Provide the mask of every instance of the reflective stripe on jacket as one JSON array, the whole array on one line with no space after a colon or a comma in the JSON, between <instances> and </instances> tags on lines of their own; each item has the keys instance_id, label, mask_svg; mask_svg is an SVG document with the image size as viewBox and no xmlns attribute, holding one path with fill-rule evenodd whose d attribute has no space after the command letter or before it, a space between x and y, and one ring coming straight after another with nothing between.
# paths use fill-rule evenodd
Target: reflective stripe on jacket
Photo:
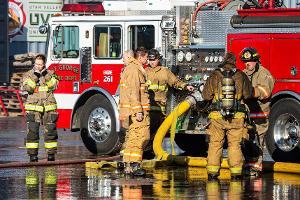
<instances>
[{"instance_id":1,"label":"reflective stripe on jacket","mask_svg":"<svg viewBox=\"0 0 300 200\"><path fill-rule=\"evenodd\" d=\"M120 100L119 104L120 114L120 119L123 119L129 116L139 112L144 112L150 109L149 97L147 88L146 83L146 76L145 71L141 64L134 58L130 58L128 65L126 66L121 74L120 87Z\"/></svg>"},{"instance_id":2,"label":"reflective stripe on jacket","mask_svg":"<svg viewBox=\"0 0 300 200\"><path fill-rule=\"evenodd\" d=\"M148 67L146 68L147 78L147 82L150 98L151 110L156 111L165 111L165 107L167 100L167 95L168 87L173 87L177 89L181 89L181 90L186 88L187 84L182 81L171 72L168 68L162 66L158 66L153 68L152 67Z\"/></svg>"},{"instance_id":3,"label":"reflective stripe on jacket","mask_svg":"<svg viewBox=\"0 0 300 200\"><path fill-rule=\"evenodd\" d=\"M39 77L35 74L33 69L27 72L23 75L22 82L22 86L23 90L27 91L28 95L27 99L25 103L25 109L26 111L30 111L41 112L41 113L55 110L57 109L57 105L56 101L54 97L53 90L57 88L58 82L57 77L54 73L54 71L46 69L39 76Z\"/></svg>"},{"instance_id":4,"label":"reflective stripe on jacket","mask_svg":"<svg viewBox=\"0 0 300 200\"><path fill-rule=\"evenodd\" d=\"M257 99L251 99L247 101L246 102L250 110L250 118L267 118L270 111L270 100L274 86L275 81L273 77L269 71L260 64L258 64L256 70L250 71L246 69L244 69L244 71L247 75L251 82L254 89L254 97Z\"/></svg>"}]
</instances>

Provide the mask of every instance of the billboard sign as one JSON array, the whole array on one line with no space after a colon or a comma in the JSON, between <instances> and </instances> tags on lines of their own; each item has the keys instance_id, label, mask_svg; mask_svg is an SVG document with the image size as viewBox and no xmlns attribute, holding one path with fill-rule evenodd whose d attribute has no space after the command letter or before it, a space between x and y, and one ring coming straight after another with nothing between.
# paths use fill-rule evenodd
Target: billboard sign
<instances>
[{"instance_id":1,"label":"billboard sign","mask_svg":"<svg viewBox=\"0 0 300 200\"><path fill-rule=\"evenodd\" d=\"M61 9L63 4L63 0L54 0L50 1L46 0L9 0L9 36L12 41L18 41L41 42L45 42L47 36L40 34L38 30L40 25L47 23L50 17L55 14L61 13Z\"/></svg>"}]
</instances>

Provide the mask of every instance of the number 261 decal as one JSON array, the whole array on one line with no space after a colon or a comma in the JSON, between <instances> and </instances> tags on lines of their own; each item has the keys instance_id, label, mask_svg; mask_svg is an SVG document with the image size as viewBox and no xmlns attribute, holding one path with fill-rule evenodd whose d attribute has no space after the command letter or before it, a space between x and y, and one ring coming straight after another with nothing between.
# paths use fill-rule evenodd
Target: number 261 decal
<instances>
[{"instance_id":1,"label":"number 261 decal","mask_svg":"<svg viewBox=\"0 0 300 200\"><path fill-rule=\"evenodd\" d=\"M113 76L104 76L103 82L113 82Z\"/></svg>"}]
</instances>

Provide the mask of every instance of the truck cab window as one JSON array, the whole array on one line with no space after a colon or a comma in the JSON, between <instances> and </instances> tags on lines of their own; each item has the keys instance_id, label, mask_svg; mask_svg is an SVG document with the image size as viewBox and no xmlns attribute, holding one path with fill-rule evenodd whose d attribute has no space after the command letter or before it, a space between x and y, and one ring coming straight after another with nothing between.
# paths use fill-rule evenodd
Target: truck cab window
<instances>
[{"instance_id":1,"label":"truck cab window","mask_svg":"<svg viewBox=\"0 0 300 200\"><path fill-rule=\"evenodd\" d=\"M106 27L108 26L102 27L96 26L94 29L94 45L95 43L94 50L94 54L96 58L120 58L122 52L121 49L121 43L122 39L121 35L121 27Z\"/></svg>"},{"instance_id":2,"label":"truck cab window","mask_svg":"<svg viewBox=\"0 0 300 200\"><path fill-rule=\"evenodd\" d=\"M135 49L142 46L149 50L153 48L155 48L155 29L153 25L131 25L128 30L129 32L129 40L130 44L129 45L131 49Z\"/></svg>"},{"instance_id":3,"label":"truck cab window","mask_svg":"<svg viewBox=\"0 0 300 200\"><path fill-rule=\"evenodd\" d=\"M79 27L73 26L60 26L53 30L53 42L52 57L55 58L78 58L79 56Z\"/></svg>"}]
</instances>

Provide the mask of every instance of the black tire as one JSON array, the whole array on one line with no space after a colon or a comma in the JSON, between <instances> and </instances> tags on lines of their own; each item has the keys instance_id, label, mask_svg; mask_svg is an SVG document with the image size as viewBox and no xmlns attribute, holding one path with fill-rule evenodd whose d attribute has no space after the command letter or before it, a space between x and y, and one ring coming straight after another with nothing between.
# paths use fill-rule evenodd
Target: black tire
<instances>
[{"instance_id":1,"label":"black tire","mask_svg":"<svg viewBox=\"0 0 300 200\"><path fill-rule=\"evenodd\" d=\"M122 138L120 134L116 130L116 117L113 108L111 104L106 97L100 94L96 94L87 100L83 108L82 113L80 120L81 130L81 137L84 144L87 149L92 153L102 155L113 154L120 150ZM89 119L90 120L90 127L89 124ZM102 123L99 126L99 122ZM94 117L92 120L92 115Z\"/></svg>"},{"instance_id":2,"label":"black tire","mask_svg":"<svg viewBox=\"0 0 300 200\"><path fill-rule=\"evenodd\" d=\"M274 161L287 162L295 162L300 163L300 104L296 99L287 98L279 101L272 106L269 119L270 125L265 139L267 148L270 154Z\"/></svg>"}]
</instances>

